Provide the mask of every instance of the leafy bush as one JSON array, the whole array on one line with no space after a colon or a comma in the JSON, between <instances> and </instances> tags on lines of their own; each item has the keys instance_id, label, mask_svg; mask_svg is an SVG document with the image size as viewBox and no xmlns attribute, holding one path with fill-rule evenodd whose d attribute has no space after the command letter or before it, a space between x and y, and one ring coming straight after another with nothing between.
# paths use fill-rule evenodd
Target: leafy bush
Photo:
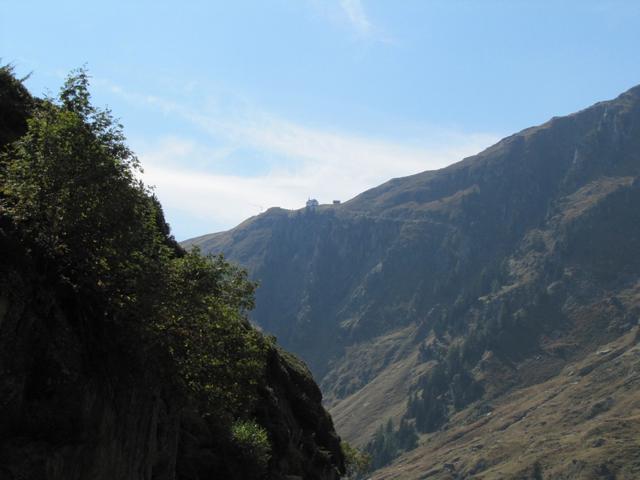
<instances>
[{"instance_id":1,"label":"leafy bush","mask_svg":"<svg viewBox=\"0 0 640 480\"><path fill-rule=\"evenodd\" d=\"M370 471L371 461L371 456L350 445L347 441L341 441L341 449L345 459L346 473L346 478L356 480L362 478L366 473Z\"/></svg>"},{"instance_id":2,"label":"leafy bush","mask_svg":"<svg viewBox=\"0 0 640 480\"><path fill-rule=\"evenodd\" d=\"M249 459L255 461L258 468L261 472L265 471L271 456L271 445L266 430L255 422L250 420L242 420L233 424L231 432L233 441Z\"/></svg>"}]
</instances>

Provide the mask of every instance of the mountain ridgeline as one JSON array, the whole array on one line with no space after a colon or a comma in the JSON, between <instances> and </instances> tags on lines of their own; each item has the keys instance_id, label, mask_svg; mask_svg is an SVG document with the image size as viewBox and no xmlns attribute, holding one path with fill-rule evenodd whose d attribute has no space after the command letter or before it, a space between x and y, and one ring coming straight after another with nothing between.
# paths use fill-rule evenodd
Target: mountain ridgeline
<instances>
[{"instance_id":1,"label":"mountain ridgeline","mask_svg":"<svg viewBox=\"0 0 640 480\"><path fill-rule=\"evenodd\" d=\"M57 99L34 99L8 66L0 67L0 480L111 480L294 479L337 480L345 473L343 450L318 388L306 366L251 327L247 319L255 287L244 271L218 257L206 257L182 249L171 235L158 200L138 179L137 159L125 144L122 128L107 111L95 108L90 101L87 72L80 70L70 74Z\"/></svg>"},{"instance_id":2,"label":"mountain ridgeline","mask_svg":"<svg viewBox=\"0 0 640 480\"><path fill-rule=\"evenodd\" d=\"M339 432L373 454L374 478L639 478L638 442L640 383L631 373L640 367L637 333L640 305L640 87L635 87L617 98L512 135L484 151L444 169L391 180L340 205L326 205L293 211L273 208L226 232L207 235L184 242L240 263L260 285L256 293L257 307L250 317L285 346L306 360L322 387Z\"/></svg>"}]
</instances>

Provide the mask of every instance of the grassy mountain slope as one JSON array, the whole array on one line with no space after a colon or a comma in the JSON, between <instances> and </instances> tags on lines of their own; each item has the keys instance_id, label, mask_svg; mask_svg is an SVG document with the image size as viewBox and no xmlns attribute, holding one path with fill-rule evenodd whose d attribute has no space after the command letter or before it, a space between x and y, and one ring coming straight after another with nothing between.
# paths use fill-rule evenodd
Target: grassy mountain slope
<instances>
[{"instance_id":1,"label":"grassy mountain slope","mask_svg":"<svg viewBox=\"0 0 640 480\"><path fill-rule=\"evenodd\" d=\"M640 351L635 330L581 359L566 366L559 374L544 382L512 391L495 399L490 407L466 409L451 419L451 428L427 436L421 446L403 456L392 466L376 472L372 479L427 479L439 480L461 478L492 479L497 478L544 479L634 479L640 475L638 432L640 428L640 380L637 374L640 363Z\"/></svg>"},{"instance_id":2,"label":"grassy mountain slope","mask_svg":"<svg viewBox=\"0 0 640 480\"><path fill-rule=\"evenodd\" d=\"M211 252L220 252L247 267L252 277L260 282L253 320L307 360L321 384L340 432L354 442L365 445L390 417L398 428L401 419L417 430L421 442L429 444L435 432L449 432L466 408L484 408L517 392L552 381L570 366L579 364L606 344L628 334L639 316L640 238L640 86L612 100L526 130L505 139L481 153L442 170L392 180L339 206L321 206L313 211L272 209L228 231L184 242Z\"/></svg>"}]
</instances>

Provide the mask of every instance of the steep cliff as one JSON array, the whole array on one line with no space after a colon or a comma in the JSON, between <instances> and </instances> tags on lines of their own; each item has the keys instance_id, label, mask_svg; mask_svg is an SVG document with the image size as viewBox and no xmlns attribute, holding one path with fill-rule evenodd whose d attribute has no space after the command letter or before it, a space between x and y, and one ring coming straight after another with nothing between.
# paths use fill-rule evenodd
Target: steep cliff
<instances>
[{"instance_id":1,"label":"steep cliff","mask_svg":"<svg viewBox=\"0 0 640 480\"><path fill-rule=\"evenodd\" d=\"M131 365L139 362L138 354L126 351L114 341L113 325L103 324L101 331L95 331L95 314L85 300L76 298L72 292L52 291L48 282L32 272L25 274L3 269L2 296L0 300L0 433L0 479L141 479L262 478L213 417L203 417L189 407L171 384L164 383L159 376L158 367L149 362L141 371L131 371ZM342 461L339 442L330 418L322 406L320 391L303 365L282 351L271 349L265 372L265 379L252 415L268 431L272 452L267 478L338 479Z\"/></svg>"},{"instance_id":2,"label":"steep cliff","mask_svg":"<svg viewBox=\"0 0 640 480\"><path fill-rule=\"evenodd\" d=\"M90 106L86 73L81 71L67 80L59 102L33 99L8 67L1 67L0 78L0 480L51 479L195 480L204 478L337 480L344 471L343 454L330 417L323 407L321 393L304 364L255 332L246 320L244 311L252 305L252 286L241 271L219 259L207 259L184 252L171 237L158 202L130 173L136 162L111 116Z\"/></svg>"},{"instance_id":3,"label":"steep cliff","mask_svg":"<svg viewBox=\"0 0 640 480\"><path fill-rule=\"evenodd\" d=\"M449 167L389 181L341 205L289 211L274 208L226 232L196 238L184 243L223 254L247 267L260 286L255 321L308 361L323 388L340 432L355 443L367 444L387 462L403 448L379 452L395 442L402 445L405 431L415 430L419 436L413 460L429 457L434 434L446 444L461 412L492 413L492 402L514 392L547 382L593 355L599 347L618 340L634 328L639 315L640 247L640 86L612 100L510 136L481 153ZM571 476L555 456L545 456L550 446L538 449L540 470ZM432 478L481 478L468 467L440 469ZM401 474L391 466L383 478L422 478L426 471L408 464ZM518 452L504 450L499 457L486 459L486 464L515 461ZM633 478L620 459L606 469ZM388 442L379 428L390 419L395 423ZM466 463L464 453L452 448L450 457ZM583 473L601 467L587 463L578 468ZM512 478L495 470L485 478ZM630 399L639 392L634 384L625 398ZM633 351L633 341L624 347Z\"/></svg>"}]
</instances>

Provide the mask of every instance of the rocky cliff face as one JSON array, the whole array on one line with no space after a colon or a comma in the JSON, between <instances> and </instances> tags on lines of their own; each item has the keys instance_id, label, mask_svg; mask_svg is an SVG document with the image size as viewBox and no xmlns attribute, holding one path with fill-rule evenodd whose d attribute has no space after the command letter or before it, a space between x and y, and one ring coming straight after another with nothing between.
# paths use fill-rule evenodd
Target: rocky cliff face
<instances>
[{"instance_id":1,"label":"rocky cliff face","mask_svg":"<svg viewBox=\"0 0 640 480\"><path fill-rule=\"evenodd\" d=\"M257 398L247 415L266 430L271 450L269 463L256 468L254 460L230 436L229 427L216 416L220 412L196 409L168 365L162 363L167 357L157 353L148 331L106 313L109 299L99 288L85 289L81 295L72 282L61 280L59 267L16 233L16 226L2 209L5 191L0 184L0 480L51 480L120 479L124 480L279 479L337 480L344 469L343 455L331 419L323 407L320 391L303 363L275 346L269 346L263 378L258 379ZM0 69L0 147L24 134L30 110L36 102L5 66Z\"/></svg>"},{"instance_id":2,"label":"rocky cliff face","mask_svg":"<svg viewBox=\"0 0 640 480\"><path fill-rule=\"evenodd\" d=\"M388 418L416 425L421 441L428 443L433 430L448 429L458 412L489 402L515 390L543 383L634 328L640 311L639 215L640 187L640 86L614 99L508 137L486 151L442 170L392 180L341 205L294 211L273 209L227 232L192 239L186 245L198 245L205 251L220 252L246 266L261 285L254 320L308 362L323 387L340 431L356 443L365 444ZM384 478L417 478L421 470L407 471L395 477L392 468ZM459 478L445 469L436 478ZM543 458L540 469L552 471ZM622 472L620 464L606 468Z\"/></svg>"},{"instance_id":3,"label":"rocky cliff face","mask_svg":"<svg viewBox=\"0 0 640 480\"><path fill-rule=\"evenodd\" d=\"M53 290L44 273L22 269L19 256L7 257L5 253L16 253L15 245L3 236L2 292L0 298L0 479L144 479L259 478L216 425L216 418L202 418L187 406L172 386L159 380L156 364L146 364L143 370L130 369L141 360L137 353L124 350L111 339L119 325L100 322L98 310L92 311L91 302L77 297L69 290ZM322 406L320 392L303 363L282 351L273 349L269 355L264 382L253 415L268 431L272 447L272 459L269 465L269 478L337 479L343 466L339 439L335 433L331 419Z\"/></svg>"},{"instance_id":4,"label":"rocky cliff face","mask_svg":"<svg viewBox=\"0 0 640 480\"><path fill-rule=\"evenodd\" d=\"M126 360L127 352L109 351L108 336L103 332L88 333L86 329L91 312L83 308L70 292L54 292L36 272L25 275L11 265L16 259L9 260L3 252L17 251L7 238L3 238L2 308L0 312L1 377L0 477L9 479L18 478L121 478L125 479L173 478L179 426L179 411L171 408L168 394L149 378L135 378L127 375Z\"/></svg>"}]
</instances>

